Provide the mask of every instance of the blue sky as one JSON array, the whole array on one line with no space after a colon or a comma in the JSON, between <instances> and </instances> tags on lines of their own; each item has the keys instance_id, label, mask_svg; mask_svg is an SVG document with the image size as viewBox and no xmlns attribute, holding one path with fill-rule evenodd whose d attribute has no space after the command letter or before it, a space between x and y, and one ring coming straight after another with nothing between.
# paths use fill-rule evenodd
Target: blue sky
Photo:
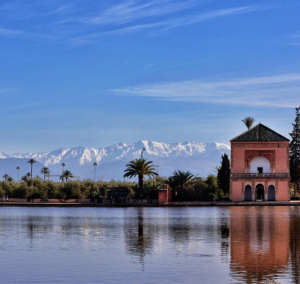
<instances>
[{"instance_id":1,"label":"blue sky","mask_svg":"<svg viewBox=\"0 0 300 284\"><path fill-rule=\"evenodd\" d=\"M63 147L85 146L98 148L121 142L133 142L144 140L175 142L191 140L201 142L221 142L229 144L229 140L247 129L240 120L252 115L256 120L288 137L295 114L295 107L300 106L300 0L249 1L242 0L189 0L185 1L167 0L152 1L122 0L99 1L91 0L26 0L12 1L2 0L0 6L0 47L1 145L0 150L6 153L48 151Z\"/></svg>"}]
</instances>

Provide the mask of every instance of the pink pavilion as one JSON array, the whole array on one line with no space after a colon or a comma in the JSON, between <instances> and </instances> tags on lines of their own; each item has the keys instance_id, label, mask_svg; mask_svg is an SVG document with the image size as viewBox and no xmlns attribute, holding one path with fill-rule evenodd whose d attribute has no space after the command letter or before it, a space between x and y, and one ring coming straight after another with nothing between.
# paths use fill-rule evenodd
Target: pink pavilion
<instances>
[{"instance_id":1,"label":"pink pavilion","mask_svg":"<svg viewBox=\"0 0 300 284\"><path fill-rule=\"evenodd\" d=\"M231 140L231 166L230 189L230 199L235 202L246 201L290 201L290 184L289 161L289 139L277 133L264 125L260 123L259 124Z\"/></svg>"}]
</instances>

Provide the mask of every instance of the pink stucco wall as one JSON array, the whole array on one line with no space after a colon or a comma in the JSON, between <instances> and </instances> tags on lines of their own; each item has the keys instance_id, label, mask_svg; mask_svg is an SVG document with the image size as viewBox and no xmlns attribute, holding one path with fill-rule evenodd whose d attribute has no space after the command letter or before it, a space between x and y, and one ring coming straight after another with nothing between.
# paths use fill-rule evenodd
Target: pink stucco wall
<instances>
[{"instance_id":1,"label":"pink stucco wall","mask_svg":"<svg viewBox=\"0 0 300 284\"><path fill-rule=\"evenodd\" d=\"M242 182L238 181L232 183L231 200L235 202L238 202L244 200L243 191L244 193L242 186Z\"/></svg>"},{"instance_id":2,"label":"pink stucco wall","mask_svg":"<svg viewBox=\"0 0 300 284\"><path fill-rule=\"evenodd\" d=\"M278 196L277 200L280 201L290 200L290 183L286 181L279 181L278 184Z\"/></svg>"},{"instance_id":3,"label":"pink stucco wall","mask_svg":"<svg viewBox=\"0 0 300 284\"><path fill-rule=\"evenodd\" d=\"M231 160L232 172L239 173L244 173L246 169L245 168L245 151L248 150L254 150L252 151L261 150L259 151L266 150L275 150L275 166L274 170L278 173L285 173L289 172L289 165L288 161L289 161L288 153L289 145L289 141L285 142L248 142L250 143L244 142L231 142Z\"/></svg>"},{"instance_id":4,"label":"pink stucco wall","mask_svg":"<svg viewBox=\"0 0 300 284\"><path fill-rule=\"evenodd\" d=\"M272 164L272 173L282 173L286 174L289 173L289 144L288 140L283 142L231 142L231 173L248 173L249 168L246 167L246 151L250 151L257 152L259 156L259 151L270 151L273 153L268 158L272 157L272 161L269 162ZM248 183L252 188L253 198L255 201L255 188L258 183L264 184L265 192L265 200L267 200L268 194L268 189L269 185L274 185L275 187L277 201L286 201L290 200L290 187L289 178L282 178L269 176L270 177L258 177L249 179L240 177L231 179L231 200L237 202L244 200L244 188ZM249 160L248 165L249 167Z\"/></svg>"}]
</instances>

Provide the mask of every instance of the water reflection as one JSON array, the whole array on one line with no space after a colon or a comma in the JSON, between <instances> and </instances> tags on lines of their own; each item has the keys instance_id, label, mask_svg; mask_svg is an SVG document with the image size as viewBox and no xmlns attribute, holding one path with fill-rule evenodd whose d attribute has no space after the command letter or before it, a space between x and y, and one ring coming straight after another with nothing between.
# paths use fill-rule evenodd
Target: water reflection
<instances>
[{"instance_id":1,"label":"water reflection","mask_svg":"<svg viewBox=\"0 0 300 284\"><path fill-rule=\"evenodd\" d=\"M298 207L293 207L291 208L290 221L290 255L291 267L294 283L300 283L300 208Z\"/></svg>"},{"instance_id":2,"label":"water reflection","mask_svg":"<svg viewBox=\"0 0 300 284\"><path fill-rule=\"evenodd\" d=\"M137 258L138 262L142 263L142 270L144 270L145 262L145 256L151 253L153 246L154 233L155 229L152 224L145 224L144 216L144 212L142 208L137 209L137 215L134 216L130 215L125 217L123 229L124 229L124 238L126 250L129 254Z\"/></svg>"},{"instance_id":3,"label":"water reflection","mask_svg":"<svg viewBox=\"0 0 300 284\"><path fill-rule=\"evenodd\" d=\"M221 220L219 230L221 238L221 255L222 261L227 263L230 257L230 223L228 218L224 218L224 216Z\"/></svg>"},{"instance_id":4,"label":"water reflection","mask_svg":"<svg viewBox=\"0 0 300 284\"><path fill-rule=\"evenodd\" d=\"M97 282L100 278L103 283L142 283L146 279L151 279L150 283L262 283L268 277L279 283L300 283L300 207L210 207L187 208L95 208L60 209L40 208L28 209L0 208L0 275L5 283L86 283ZM15 263L22 263L14 274L7 274L6 271L15 271ZM34 274L32 267L38 267ZM38 271L40 279L35 278ZM25 274L27 282L22 281Z\"/></svg>"},{"instance_id":5,"label":"water reflection","mask_svg":"<svg viewBox=\"0 0 300 284\"><path fill-rule=\"evenodd\" d=\"M231 207L230 212L231 220L230 224L231 240L231 262L230 267L234 278L241 280L245 283L255 283L260 282L269 277L275 280L279 277L279 275L286 272L289 262L289 240L290 228L289 217L287 208L281 207Z\"/></svg>"}]
</instances>

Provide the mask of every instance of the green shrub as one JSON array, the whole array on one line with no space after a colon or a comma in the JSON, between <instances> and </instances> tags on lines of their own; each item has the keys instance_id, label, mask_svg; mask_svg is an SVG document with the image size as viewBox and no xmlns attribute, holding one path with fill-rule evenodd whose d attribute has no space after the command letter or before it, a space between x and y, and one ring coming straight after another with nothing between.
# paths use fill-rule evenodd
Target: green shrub
<instances>
[{"instance_id":1,"label":"green shrub","mask_svg":"<svg viewBox=\"0 0 300 284\"><path fill-rule=\"evenodd\" d=\"M216 197L216 194L212 193L209 193L209 200L211 201L215 201Z\"/></svg>"}]
</instances>

